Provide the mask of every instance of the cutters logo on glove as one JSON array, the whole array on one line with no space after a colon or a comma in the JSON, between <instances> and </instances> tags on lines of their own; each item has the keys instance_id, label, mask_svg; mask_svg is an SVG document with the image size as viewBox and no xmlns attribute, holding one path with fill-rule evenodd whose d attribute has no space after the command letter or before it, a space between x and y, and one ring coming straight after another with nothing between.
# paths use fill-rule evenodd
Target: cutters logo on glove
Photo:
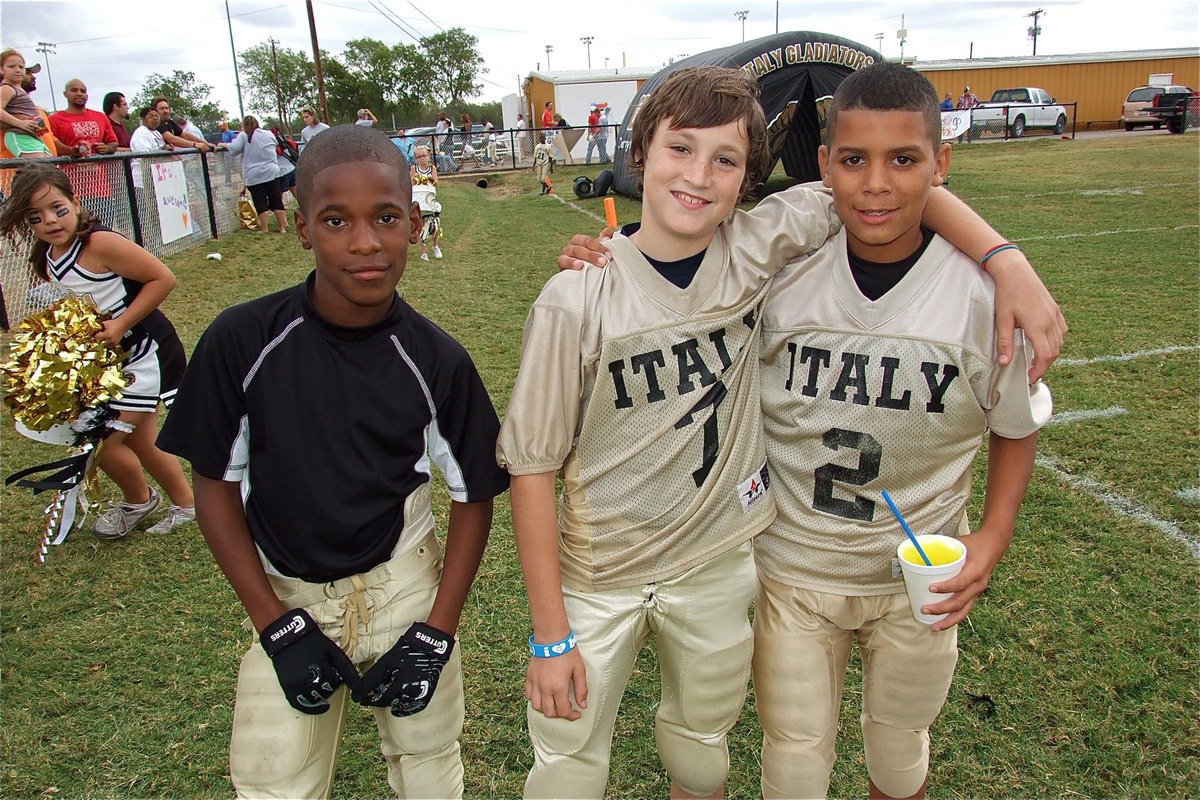
<instances>
[{"instance_id":1,"label":"cutters logo on glove","mask_svg":"<svg viewBox=\"0 0 1200 800\"><path fill-rule=\"evenodd\" d=\"M441 655L446 653L449 643L443 639L440 640L421 631L417 630L413 634L415 638L431 646L434 652Z\"/></svg>"},{"instance_id":2,"label":"cutters logo on glove","mask_svg":"<svg viewBox=\"0 0 1200 800\"><path fill-rule=\"evenodd\" d=\"M305 618L299 615L295 615L288 623L278 630L271 633L269 639L271 642L275 642L282 637L291 633L299 634L304 631L306 624Z\"/></svg>"}]
</instances>

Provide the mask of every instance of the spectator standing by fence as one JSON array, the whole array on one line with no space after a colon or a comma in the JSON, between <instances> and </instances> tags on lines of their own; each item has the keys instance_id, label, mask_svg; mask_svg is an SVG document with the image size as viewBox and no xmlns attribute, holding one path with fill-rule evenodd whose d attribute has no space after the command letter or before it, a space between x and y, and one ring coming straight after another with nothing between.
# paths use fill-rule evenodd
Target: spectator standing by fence
<instances>
[{"instance_id":1,"label":"spectator standing by fence","mask_svg":"<svg viewBox=\"0 0 1200 800\"><path fill-rule=\"evenodd\" d=\"M595 106L590 106L589 113L587 119L587 147L585 159L585 164L590 165L592 160L592 154L598 143L599 125L600 117L598 110Z\"/></svg>"},{"instance_id":2,"label":"spectator standing by fence","mask_svg":"<svg viewBox=\"0 0 1200 800\"><path fill-rule=\"evenodd\" d=\"M130 135L125 123L129 118L129 105L124 94L117 92L110 92L104 96L103 105L103 111L108 118L117 143L116 152L131 150Z\"/></svg>"},{"instance_id":3,"label":"spectator standing by fence","mask_svg":"<svg viewBox=\"0 0 1200 800\"><path fill-rule=\"evenodd\" d=\"M301 136L299 146L301 153L314 136L322 132L329 129L329 125L320 121L314 108L310 107L306 107L301 110L301 116L304 123L304 127L301 132Z\"/></svg>"},{"instance_id":4,"label":"spectator standing by fence","mask_svg":"<svg viewBox=\"0 0 1200 800\"><path fill-rule=\"evenodd\" d=\"M51 115L49 119L51 128L56 138L71 148L70 155L85 156L93 154L110 154L117 150L117 139L107 115L85 108L89 97L87 88L83 81L77 78L67 81L63 93L66 103L66 108Z\"/></svg>"},{"instance_id":5,"label":"spectator standing by fence","mask_svg":"<svg viewBox=\"0 0 1200 800\"><path fill-rule=\"evenodd\" d=\"M609 118L610 110L610 106L606 103L601 110L601 115L599 132L598 137L599 142L600 164L608 164L611 160L607 152L607 143L610 131L610 122Z\"/></svg>"},{"instance_id":6,"label":"spectator standing by fence","mask_svg":"<svg viewBox=\"0 0 1200 800\"><path fill-rule=\"evenodd\" d=\"M517 114L515 126L515 139L517 151L517 158L522 160L530 154L527 124L522 114Z\"/></svg>"},{"instance_id":7,"label":"spectator standing by fence","mask_svg":"<svg viewBox=\"0 0 1200 800\"><path fill-rule=\"evenodd\" d=\"M211 152L215 147L201 137L195 137L185 133L181 126L175 123L169 101L164 96L154 98L153 105L159 116L159 122L158 129L166 143L176 148L195 148L203 152Z\"/></svg>"},{"instance_id":8,"label":"spectator standing by fence","mask_svg":"<svg viewBox=\"0 0 1200 800\"><path fill-rule=\"evenodd\" d=\"M236 137L237 131L230 129L227 120L223 119L218 122L218 128L220 140L222 144L230 144Z\"/></svg>"},{"instance_id":9,"label":"spectator standing by fence","mask_svg":"<svg viewBox=\"0 0 1200 800\"><path fill-rule=\"evenodd\" d=\"M287 232L287 220L279 184L280 171L277 160L278 143L271 131L260 128L257 118L247 115L243 120L243 129L229 146L229 153L242 156L243 177L246 189L250 194L258 217L259 229L264 232L268 231L269 212L275 213L280 233Z\"/></svg>"},{"instance_id":10,"label":"spectator standing by fence","mask_svg":"<svg viewBox=\"0 0 1200 800\"><path fill-rule=\"evenodd\" d=\"M377 118L370 109L365 107L358 110L355 125L366 127L371 127L378 121Z\"/></svg>"},{"instance_id":11,"label":"spectator standing by fence","mask_svg":"<svg viewBox=\"0 0 1200 800\"><path fill-rule=\"evenodd\" d=\"M956 105L956 109L969 111L981 104L979 97L972 92L970 86L965 86L962 94L958 99ZM961 144L965 135L970 142L972 126L968 123L967 131L959 136L957 141Z\"/></svg>"},{"instance_id":12,"label":"spectator standing by fence","mask_svg":"<svg viewBox=\"0 0 1200 800\"><path fill-rule=\"evenodd\" d=\"M404 156L407 163L411 166L415 161L415 151L416 143L411 137L407 135L405 128L399 128L396 136L391 140Z\"/></svg>"},{"instance_id":13,"label":"spectator standing by fence","mask_svg":"<svg viewBox=\"0 0 1200 800\"><path fill-rule=\"evenodd\" d=\"M140 126L131 134L131 150L135 152L146 152L169 149L164 137L159 131L159 112L152 106L147 106L139 110Z\"/></svg>"},{"instance_id":14,"label":"spectator standing by fence","mask_svg":"<svg viewBox=\"0 0 1200 800\"><path fill-rule=\"evenodd\" d=\"M6 149L15 157L31 158L52 156L56 153L41 139L45 127L36 105L23 85L27 75L24 58L18 51L10 49L0 53L0 122Z\"/></svg>"}]
</instances>

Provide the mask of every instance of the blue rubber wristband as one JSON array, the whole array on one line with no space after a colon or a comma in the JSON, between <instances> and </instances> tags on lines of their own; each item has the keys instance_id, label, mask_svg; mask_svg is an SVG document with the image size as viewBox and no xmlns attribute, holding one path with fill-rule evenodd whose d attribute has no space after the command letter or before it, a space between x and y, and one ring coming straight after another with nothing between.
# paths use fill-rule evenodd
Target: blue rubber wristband
<instances>
[{"instance_id":1,"label":"blue rubber wristband","mask_svg":"<svg viewBox=\"0 0 1200 800\"><path fill-rule=\"evenodd\" d=\"M576 638L574 632L570 631L566 638L558 642L549 644L540 644L535 642L533 633L529 636L528 643L530 655L536 658L554 658L565 654L576 648Z\"/></svg>"}]
</instances>

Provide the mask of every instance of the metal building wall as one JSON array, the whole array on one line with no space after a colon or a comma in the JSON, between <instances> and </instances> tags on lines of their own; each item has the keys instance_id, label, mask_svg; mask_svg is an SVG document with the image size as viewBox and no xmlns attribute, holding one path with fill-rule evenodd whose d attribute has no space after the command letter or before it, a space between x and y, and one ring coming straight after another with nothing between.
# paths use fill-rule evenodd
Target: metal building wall
<instances>
[{"instance_id":1,"label":"metal building wall","mask_svg":"<svg viewBox=\"0 0 1200 800\"><path fill-rule=\"evenodd\" d=\"M964 62L955 62L954 67L915 63L913 67L924 74L936 88L940 98L948 91L955 100L967 85L983 100L987 100L995 89L1028 86L1044 88L1060 103L1078 102L1077 121L1079 129L1114 126L1121 114L1122 104L1132 89L1146 84L1151 74L1174 73L1173 82L1200 89L1200 54L1188 56L1152 58L1130 57L1103 60L1032 64L961 66Z\"/></svg>"}]
</instances>

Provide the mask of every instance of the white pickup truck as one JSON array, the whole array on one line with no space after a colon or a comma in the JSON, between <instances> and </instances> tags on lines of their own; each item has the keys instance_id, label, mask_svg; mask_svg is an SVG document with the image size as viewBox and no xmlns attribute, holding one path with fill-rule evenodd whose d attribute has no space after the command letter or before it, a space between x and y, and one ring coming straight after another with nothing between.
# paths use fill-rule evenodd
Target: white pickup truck
<instances>
[{"instance_id":1,"label":"white pickup truck","mask_svg":"<svg viewBox=\"0 0 1200 800\"><path fill-rule=\"evenodd\" d=\"M1028 87L997 89L990 99L972 110L972 128L976 135L982 132L1003 132L1007 129L1008 134L1015 138L1022 136L1027 129L1050 129L1057 135L1062 133L1069 121L1065 107L1058 104L1044 89Z\"/></svg>"}]
</instances>

